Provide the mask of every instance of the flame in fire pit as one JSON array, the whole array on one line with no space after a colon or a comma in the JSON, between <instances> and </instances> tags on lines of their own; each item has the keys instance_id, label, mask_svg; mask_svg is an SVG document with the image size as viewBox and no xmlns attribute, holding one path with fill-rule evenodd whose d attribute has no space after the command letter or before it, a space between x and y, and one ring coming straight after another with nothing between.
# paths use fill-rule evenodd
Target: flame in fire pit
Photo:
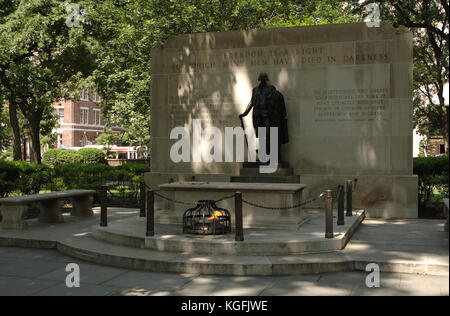
<instances>
[{"instance_id":1,"label":"flame in fire pit","mask_svg":"<svg viewBox=\"0 0 450 316\"><path fill-rule=\"evenodd\" d=\"M222 213L218 211L214 211L213 215L212 215L207 219L210 220L218 219L218 218L223 216L223 214Z\"/></svg>"}]
</instances>

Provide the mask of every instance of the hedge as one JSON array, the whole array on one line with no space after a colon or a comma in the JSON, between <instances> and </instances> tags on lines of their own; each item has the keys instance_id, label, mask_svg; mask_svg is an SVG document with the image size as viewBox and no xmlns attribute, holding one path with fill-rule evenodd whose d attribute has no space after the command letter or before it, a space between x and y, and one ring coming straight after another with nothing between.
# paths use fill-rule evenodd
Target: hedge
<instances>
[{"instance_id":1,"label":"hedge","mask_svg":"<svg viewBox=\"0 0 450 316\"><path fill-rule=\"evenodd\" d=\"M78 151L70 150L50 149L43 154L42 161L45 165L54 166L70 163L82 163L86 164L93 163L106 163L106 154L102 150L94 148L83 148Z\"/></svg>"},{"instance_id":2,"label":"hedge","mask_svg":"<svg viewBox=\"0 0 450 316\"><path fill-rule=\"evenodd\" d=\"M52 168L45 165L37 165L24 162L9 162L0 160L0 197L4 197L13 194L25 195L37 193L43 190L55 191L59 191L71 189L91 189L95 190L99 193L102 185L108 182L130 182L137 183L143 179L143 173L150 171L150 167L147 165L132 164L115 167L108 166L107 164L92 163L84 164L80 163L68 164L60 164ZM95 199L98 201L98 194Z\"/></svg>"},{"instance_id":3,"label":"hedge","mask_svg":"<svg viewBox=\"0 0 450 316\"><path fill-rule=\"evenodd\" d=\"M424 205L430 200L434 190L438 190L443 195L448 197L449 189L449 156L442 156L440 157L426 157L414 158L413 162L414 164L414 174L418 175L419 189L419 204Z\"/></svg>"},{"instance_id":4,"label":"hedge","mask_svg":"<svg viewBox=\"0 0 450 316\"><path fill-rule=\"evenodd\" d=\"M25 195L38 193L46 187L51 180L51 169L44 165L40 165L32 164L21 161L14 161L12 162L0 160L0 197L4 197L13 193Z\"/></svg>"},{"instance_id":5,"label":"hedge","mask_svg":"<svg viewBox=\"0 0 450 316\"><path fill-rule=\"evenodd\" d=\"M83 148L78 151L79 156L80 155L81 155L82 163L105 163L106 165L106 153L103 151L99 149L93 148Z\"/></svg>"}]
</instances>

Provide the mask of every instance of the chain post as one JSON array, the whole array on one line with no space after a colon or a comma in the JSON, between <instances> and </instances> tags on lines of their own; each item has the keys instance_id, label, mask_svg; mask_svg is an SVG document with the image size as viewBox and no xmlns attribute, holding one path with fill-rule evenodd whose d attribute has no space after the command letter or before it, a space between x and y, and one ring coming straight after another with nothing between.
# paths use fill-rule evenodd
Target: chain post
<instances>
[{"instance_id":1,"label":"chain post","mask_svg":"<svg viewBox=\"0 0 450 316\"><path fill-rule=\"evenodd\" d=\"M346 216L350 217L353 216L352 211L352 194L353 188L352 190L353 182L352 180L346 180L347 199L347 209Z\"/></svg>"},{"instance_id":2,"label":"chain post","mask_svg":"<svg viewBox=\"0 0 450 316\"><path fill-rule=\"evenodd\" d=\"M333 228L333 191L331 190L326 190L326 212L325 216L326 226L325 238L332 238L334 237Z\"/></svg>"},{"instance_id":3,"label":"chain post","mask_svg":"<svg viewBox=\"0 0 450 316\"><path fill-rule=\"evenodd\" d=\"M242 193L240 192L236 192L235 197L235 226L236 224L235 231L235 240L238 241L244 241L243 225L243 221L242 200Z\"/></svg>"},{"instance_id":4,"label":"chain post","mask_svg":"<svg viewBox=\"0 0 450 316\"><path fill-rule=\"evenodd\" d=\"M145 203L146 199L146 186L144 181L141 181L140 184L140 217L145 217L146 215L146 207Z\"/></svg>"},{"instance_id":5,"label":"chain post","mask_svg":"<svg viewBox=\"0 0 450 316\"><path fill-rule=\"evenodd\" d=\"M146 236L148 237L153 236L155 235L154 228L154 192L151 188L147 193L147 225Z\"/></svg>"},{"instance_id":6,"label":"chain post","mask_svg":"<svg viewBox=\"0 0 450 316\"><path fill-rule=\"evenodd\" d=\"M101 206L100 225L102 227L106 227L108 226L107 219L107 186L105 185L104 184L101 188L100 198Z\"/></svg>"},{"instance_id":7,"label":"chain post","mask_svg":"<svg viewBox=\"0 0 450 316\"><path fill-rule=\"evenodd\" d=\"M345 225L344 214L344 187L343 185L339 185L338 188L338 214L337 225Z\"/></svg>"}]
</instances>

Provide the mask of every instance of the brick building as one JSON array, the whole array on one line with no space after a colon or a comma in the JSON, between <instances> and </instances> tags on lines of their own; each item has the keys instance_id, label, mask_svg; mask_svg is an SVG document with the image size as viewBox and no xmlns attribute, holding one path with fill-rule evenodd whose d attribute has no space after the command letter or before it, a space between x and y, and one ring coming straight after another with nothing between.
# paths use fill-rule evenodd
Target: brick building
<instances>
[{"instance_id":1,"label":"brick building","mask_svg":"<svg viewBox=\"0 0 450 316\"><path fill-rule=\"evenodd\" d=\"M105 123L101 113L100 105L101 101L101 97L91 89L84 89L80 91L80 99L76 101L74 100L62 100L54 104L58 119L59 127L56 131L58 137L57 144L58 148L67 147L82 147L93 144L98 136L103 133ZM120 133L120 127L113 127L113 131Z\"/></svg>"},{"instance_id":2,"label":"brick building","mask_svg":"<svg viewBox=\"0 0 450 316\"><path fill-rule=\"evenodd\" d=\"M443 136L431 136L428 138L427 151L427 156L445 155L445 144Z\"/></svg>"}]
</instances>

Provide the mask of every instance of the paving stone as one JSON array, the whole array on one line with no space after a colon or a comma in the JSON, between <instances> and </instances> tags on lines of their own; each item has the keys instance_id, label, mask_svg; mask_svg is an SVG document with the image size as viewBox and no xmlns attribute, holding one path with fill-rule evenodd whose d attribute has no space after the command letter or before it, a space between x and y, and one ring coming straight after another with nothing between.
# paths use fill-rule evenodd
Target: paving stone
<instances>
[{"instance_id":1,"label":"paving stone","mask_svg":"<svg viewBox=\"0 0 450 316\"><path fill-rule=\"evenodd\" d=\"M30 278L35 278L59 269L65 269L66 264L62 262L53 262L46 260L37 260L15 259L7 259L1 264L0 275L5 276L18 276Z\"/></svg>"},{"instance_id":2,"label":"paving stone","mask_svg":"<svg viewBox=\"0 0 450 316\"><path fill-rule=\"evenodd\" d=\"M327 282L325 277L321 275L307 275L305 276L297 276L281 279L276 279L272 286L264 291L261 295L274 296L345 296L350 295L353 286L353 282ZM338 277L344 273L335 274L341 281L346 279Z\"/></svg>"},{"instance_id":3,"label":"paving stone","mask_svg":"<svg viewBox=\"0 0 450 316\"><path fill-rule=\"evenodd\" d=\"M38 292L33 295L38 296L106 296L111 295L119 290L114 287L103 286L88 284L81 285L79 288L69 288L64 284L58 284L48 288L44 290Z\"/></svg>"},{"instance_id":4,"label":"paving stone","mask_svg":"<svg viewBox=\"0 0 450 316\"><path fill-rule=\"evenodd\" d=\"M72 259L72 262L77 263L80 268L80 284L100 284L108 281L127 272L128 270L85 263L80 263L80 261ZM39 279L51 280L60 281L64 282L64 281L69 273L65 271L65 267L60 267L62 268L40 276Z\"/></svg>"},{"instance_id":5,"label":"paving stone","mask_svg":"<svg viewBox=\"0 0 450 316\"><path fill-rule=\"evenodd\" d=\"M158 273L139 271L130 271L108 281L102 284L106 286L113 286L128 289L124 292L146 293L169 292L179 289L192 280L194 276L185 274Z\"/></svg>"},{"instance_id":6,"label":"paving stone","mask_svg":"<svg viewBox=\"0 0 450 316\"><path fill-rule=\"evenodd\" d=\"M48 280L40 280L32 278L27 278L10 276L6 276L0 275L0 296L28 296L34 294L38 292L46 289L57 284L57 282Z\"/></svg>"},{"instance_id":7,"label":"paving stone","mask_svg":"<svg viewBox=\"0 0 450 316\"><path fill-rule=\"evenodd\" d=\"M259 296L264 290L264 289L272 283L272 279L265 277L229 277L207 276L199 276L184 286L181 290L177 291L177 295L188 296L196 295L197 296Z\"/></svg>"}]
</instances>

